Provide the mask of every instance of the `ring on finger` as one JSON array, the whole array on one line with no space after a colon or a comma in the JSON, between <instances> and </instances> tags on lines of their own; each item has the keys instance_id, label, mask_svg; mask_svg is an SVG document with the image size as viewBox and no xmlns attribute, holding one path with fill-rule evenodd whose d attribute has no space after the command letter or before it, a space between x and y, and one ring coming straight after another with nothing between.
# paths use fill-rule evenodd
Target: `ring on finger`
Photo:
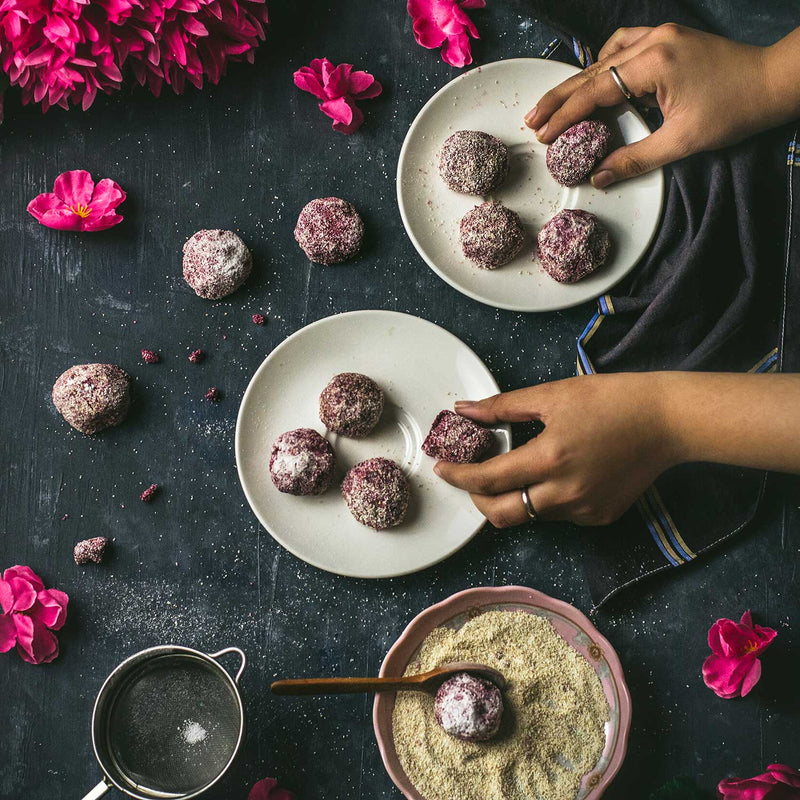
<instances>
[{"instance_id":1,"label":"ring on finger","mask_svg":"<svg viewBox=\"0 0 800 800\"><path fill-rule=\"evenodd\" d=\"M523 488L521 491L522 500L526 511L531 521L538 521L538 515L530 499L527 488Z\"/></svg>"},{"instance_id":2,"label":"ring on finger","mask_svg":"<svg viewBox=\"0 0 800 800\"><path fill-rule=\"evenodd\" d=\"M617 86L627 101L633 103L635 100L634 96L620 76L615 66L610 66L608 70Z\"/></svg>"}]
</instances>

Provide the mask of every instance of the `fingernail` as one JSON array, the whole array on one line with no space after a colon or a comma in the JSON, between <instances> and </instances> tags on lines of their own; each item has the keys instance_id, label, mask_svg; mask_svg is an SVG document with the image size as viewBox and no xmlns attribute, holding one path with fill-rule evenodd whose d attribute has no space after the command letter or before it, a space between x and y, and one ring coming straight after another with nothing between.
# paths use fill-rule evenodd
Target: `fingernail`
<instances>
[{"instance_id":1,"label":"fingernail","mask_svg":"<svg viewBox=\"0 0 800 800\"><path fill-rule=\"evenodd\" d=\"M459 400L454 403L454 408L456 411L465 410L475 405L474 401Z\"/></svg>"},{"instance_id":2,"label":"fingernail","mask_svg":"<svg viewBox=\"0 0 800 800\"><path fill-rule=\"evenodd\" d=\"M614 179L613 173L609 170L601 170L591 176L591 183L595 189L602 189L613 183Z\"/></svg>"},{"instance_id":3,"label":"fingernail","mask_svg":"<svg viewBox=\"0 0 800 800\"><path fill-rule=\"evenodd\" d=\"M434 465L433 469L434 473L438 476L441 477L440 467L438 463L438 462Z\"/></svg>"},{"instance_id":4,"label":"fingernail","mask_svg":"<svg viewBox=\"0 0 800 800\"><path fill-rule=\"evenodd\" d=\"M535 133L538 139L541 141L547 130L549 122L545 124L536 130Z\"/></svg>"},{"instance_id":5,"label":"fingernail","mask_svg":"<svg viewBox=\"0 0 800 800\"><path fill-rule=\"evenodd\" d=\"M531 121L535 118L538 108L536 105L526 115L524 119L526 125L532 128Z\"/></svg>"}]
</instances>

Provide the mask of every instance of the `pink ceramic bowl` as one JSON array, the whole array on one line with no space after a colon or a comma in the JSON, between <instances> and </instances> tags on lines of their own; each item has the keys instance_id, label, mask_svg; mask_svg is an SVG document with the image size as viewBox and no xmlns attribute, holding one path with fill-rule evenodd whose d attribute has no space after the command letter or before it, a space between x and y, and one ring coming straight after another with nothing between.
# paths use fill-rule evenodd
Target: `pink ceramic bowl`
<instances>
[{"instance_id":1,"label":"pink ceramic bowl","mask_svg":"<svg viewBox=\"0 0 800 800\"><path fill-rule=\"evenodd\" d=\"M458 628L465 623L474 609L489 610L523 611L547 618L562 637L593 666L602 684L609 706L609 720L606 724L606 745L595 769L584 777L575 800L599 800L617 773L625 757L631 717L631 701L619 659L609 642L598 632L585 615L572 606L530 588L510 586L473 588L458 593L427 609L414 618L386 655L380 671L380 676L401 676L409 663L416 655L425 637L436 627ZM406 776L395 750L392 722L395 693L376 693L373 711L373 724L378 745L385 768L395 784L408 800L425 800Z\"/></svg>"}]
</instances>

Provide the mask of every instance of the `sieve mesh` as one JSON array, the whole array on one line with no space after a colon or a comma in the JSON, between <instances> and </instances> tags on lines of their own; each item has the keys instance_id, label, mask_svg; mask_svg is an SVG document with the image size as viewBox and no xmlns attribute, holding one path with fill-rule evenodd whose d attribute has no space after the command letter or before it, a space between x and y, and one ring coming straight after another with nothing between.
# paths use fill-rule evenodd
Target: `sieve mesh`
<instances>
[{"instance_id":1,"label":"sieve mesh","mask_svg":"<svg viewBox=\"0 0 800 800\"><path fill-rule=\"evenodd\" d=\"M106 747L119 781L153 797L179 796L196 792L215 780L224 769L235 752L240 731L240 714L237 699L226 679L202 660L183 654L170 654L148 660L131 674L119 688L106 720Z\"/></svg>"}]
</instances>

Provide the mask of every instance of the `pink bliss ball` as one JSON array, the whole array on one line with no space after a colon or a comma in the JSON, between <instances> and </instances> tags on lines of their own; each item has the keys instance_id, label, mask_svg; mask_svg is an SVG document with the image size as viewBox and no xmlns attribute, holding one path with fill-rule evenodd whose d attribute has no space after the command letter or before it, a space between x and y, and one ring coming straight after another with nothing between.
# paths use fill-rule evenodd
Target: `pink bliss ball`
<instances>
[{"instance_id":1,"label":"pink bliss ball","mask_svg":"<svg viewBox=\"0 0 800 800\"><path fill-rule=\"evenodd\" d=\"M434 458L454 463L476 463L490 448L493 442L492 432L465 417L448 410L442 410L436 417L421 449L425 454Z\"/></svg>"},{"instance_id":2,"label":"pink bliss ball","mask_svg":"<svg viewBox=\"0 0 800 800\"><path fill-rule=\"evenodd\" d=\"M553 279L561 283L574 283L592 273L606 261L610 248L609 234L598 218L590 212L576 209L563 209L550 220L541 230L538 235L538 254L542 267Z\"/></svg>"},{"instance_id":3,"label":"pink bliss ball","mask_svg":"<svg viewBox=\"0 0 800 800\"><path fill-rule=\"evenodd\" d=\"M563 186L576 186L586 179L600 160L607 154L612 133L606 124L597 120L585 120L570 127L548 146L545 159L548 169L555 180Z\"/></svg>"},{"instance_id":4,"label":"pink bliss ball","mask_svg":"<svg viewBox=\"0 0 800 800\"><path fill-rule=\"evenodd\" d=\"M503 708L502 694L499 688L491 682L466 673L458 673L444 682L437 691L434 704L434 712L437 722L448 734L463 740L473 742L489 740L498 732L502 720Z\"/></svg>"},{"instance_id":5,"label":"pink bliss ball","mask_svg":"<svg viewBox=\"0 0 800 800\"><path fill-rule=\"evenodd\" d=\"M335 466L335 458L333 449L329 442L316 431L308 428L300 428L284 433L273 443L269 463L269 469L272 482L279 491L296 496L322 494L333 484Z\"/></svg>"},{"instance_id":6,"label":"pink bliss ball","mask_svg":"<svg viewBox=\"0 0 800 800\"><path fill-rule=\"evenodd\" d=\"M408 482L400 467L394 462L385 458L377 457L358 463L348 471L342 485L342 492L345 502L355 519L362 524L376 530L383 530L399 525L405 517L410 497L410 490Z\"/></svg>"},{"instance_id":7,"label":"pink bliss ball","mask_svg":"<svg viewBox=\"0 0 800 800\"><path fill-rule=\"evenodd\" d=\"M351 259L360 251L364 234L363 222L354 206L341 198L329 197L312 200L301 211L294 232L295 239L311 261L324 265L337 264Z\"/></svg>"}]
</instances>

